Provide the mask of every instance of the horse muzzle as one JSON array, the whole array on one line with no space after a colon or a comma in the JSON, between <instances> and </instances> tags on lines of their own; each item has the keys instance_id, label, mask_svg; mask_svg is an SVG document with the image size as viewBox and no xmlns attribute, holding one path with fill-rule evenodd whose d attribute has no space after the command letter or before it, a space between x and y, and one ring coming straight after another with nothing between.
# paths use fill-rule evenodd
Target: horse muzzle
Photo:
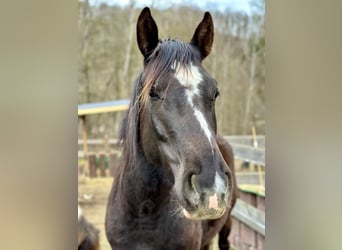
<instances>
[{"instance_id":1,"label":"horse muzzle","mask_svg":"<svg viewBox=\"0 0 342 250\"><path fill-rule=\"evenodd\" d=\"M185 203L183 207L183 213L186 218L194 220L216 219L221 217L229 206L229 201L231 196L232 186L230 181L226 178L221 177L217 172L215 175L215 180L212 186L203 188L199 185L200 181L197 174L190 177L190 187L187 193L184 197L185 199Z\"/></svg>"}]
</instances>

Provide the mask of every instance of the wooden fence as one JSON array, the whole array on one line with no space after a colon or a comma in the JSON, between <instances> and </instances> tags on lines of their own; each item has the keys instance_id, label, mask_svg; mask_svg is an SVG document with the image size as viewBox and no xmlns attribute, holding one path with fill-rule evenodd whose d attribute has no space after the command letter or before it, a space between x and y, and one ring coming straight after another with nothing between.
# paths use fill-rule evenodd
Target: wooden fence
<instances>
[{"instance_id":1,"label":"wooden fence","mask_svg":"<svg viewBox=\"0 0 342 250\"><path fill-rule=\"evenodd\" d=\"M250 185L241 185L241 181L246 175L237 174L239 198L238 198L235 206L232 212L233 220L233 226L229 238L231 243L239 250L263 250L265 242L265 191L264 186ZM259 147L255 147L255 141L254 144L251 136L224 136L229 141L233 148L235 158L244 161L251 163L256 164L260 167L265 167L265 136L256 136L256 142ZM259 176L254 176L262 179L262 183L264 183L264 173L261 177L259 172Z\"/></svg>"},{"instance_id":2,"label":"wooden fence","mask_svg":"<svg viewBox=\"0 0 342 250\"><path fill-rule=\"evenodd\" d=\"M107 177L113 177L114 172L116 168L120 161L120 153L118 152L104 153L105 152L97 153L93 152L89 152L87 158L88 158L87 163L88 164L80 164L79 168L79 172L80 174L84 174L90 177L90 178ZM81 154L82 156L83 158L83 154Z\"/></svg>"},{"instance_id":3,"label":"wooden fence","mask_svg":"<svg viewBox=\"0 0 342 250\"><path fill-rule=\"evenodd\" d=\"M239 250L263 250L265 241L265 195L260 194L252 192L239 188L239 197L234 208L232 212L233 220L233 225L232 230L229 237L230 241L235 248Z\"/></svg>"},{"instance_id":4,"label":"wooden fence","mask_svg":"<svg viewBox=\"0 0 342 250\"><path fill-rule=\"evenodd\" d=\"M243 160L248 162L265 166L265 151L264 147L265 143L265 136L257 136L257 141L260 148L254 148L251 136L224 136L230 143L233 147L234 153L235 158ZM104 147L114 147L118 143L118 139L87 139L87 145L90 151L90 152L99 151L103 150ZM83 140L79 139L78 142L79 147L78 156L83 158L84 152L80 149L83 144ZM88 153L89 155L93 153Z\"/></svg>"},{"instance_id":5,"label":"wooden fence","mask_svg":"<svg viewBox=\"0 0 342 250\"><path fill-rule=\"evenodd\" d=\"M243 183L238 183L239 189L239 197L235 206L232 212L233 220L233 226L229 238L233 246L238 250L263 250L265 239L265 191L263 186L261 190L255 189L256 185L239 185ZM118 140L112 139L88 139L87 144L90 149L86 156L90 178L112 176L120 159L120 151L114 150ZM224 136L229 141L233 148L235 158L244 161L260 166L265 167L265 136L256 136L258 147L257 149L253 144L252 136ZM84 157L84 153L80 149L77 156ZM81 149L83 141L79 139L78 143Z\"/></svg>"}]
</instances>

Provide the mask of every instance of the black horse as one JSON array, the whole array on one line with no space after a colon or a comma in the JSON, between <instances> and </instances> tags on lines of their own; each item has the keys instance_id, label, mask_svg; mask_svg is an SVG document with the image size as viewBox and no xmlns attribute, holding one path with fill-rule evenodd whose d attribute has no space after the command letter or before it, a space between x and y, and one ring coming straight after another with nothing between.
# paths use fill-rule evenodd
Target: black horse
<instances>
[{"instance_id":1,"label":"black horse","mask_svg":"<svg viewBox=\"0 0 342 250\"><path fill-rule=\"evenodd\" d=\"M78 205L78 250L99 250L99 230L95 228L92 224L88 222L84 216L83 216L81 208Z\"/></svg>"},{"instance_id":2,"label":"black horse","mask_svg":"<svg viewBox=\"0 0 342 250\"><path fill-rule=\"evenodd\" d=\"M107 238L113 249L208 249L213 238L218 232L220 249L229 249L228 236L231 224L230 213L236 198L236 189L232 151L228 143L216 135L215 99L219 94L216 81L202 66L202 60L208 56L213 42L214 29L211 15L206 11L189 44L176 39L159 40L157 26L148 8L144 8L140 15L137 24L137 39L139 48L144 58L144 68L136 82L129 109L123 122L121 137L123 145L122 161L115 174L113 185L108 201L105 225Z\"/></svg>"}]
</instances>

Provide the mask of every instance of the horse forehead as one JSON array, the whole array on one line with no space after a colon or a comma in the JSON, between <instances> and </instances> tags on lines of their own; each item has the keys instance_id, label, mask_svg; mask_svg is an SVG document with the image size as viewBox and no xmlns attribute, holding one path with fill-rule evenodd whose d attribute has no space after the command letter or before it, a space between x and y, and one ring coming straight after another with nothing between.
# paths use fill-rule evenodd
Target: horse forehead
<instances>
[{"instance_id":1,"label":"horse forehead","mask_svg":"<svg viewBox=\"0 0 342 250\"><path fill-rule=\"evenodd\" d=\"M198 88L199 84L203 81L203 75L200 70L200 68L192 63L188 65L184 66L179 63L179 62L175 61L172 66L172 68L175 72L175 76L179 83L189 89L191 89L196 92L198 92Z\"/></svg>"}]
</instances>

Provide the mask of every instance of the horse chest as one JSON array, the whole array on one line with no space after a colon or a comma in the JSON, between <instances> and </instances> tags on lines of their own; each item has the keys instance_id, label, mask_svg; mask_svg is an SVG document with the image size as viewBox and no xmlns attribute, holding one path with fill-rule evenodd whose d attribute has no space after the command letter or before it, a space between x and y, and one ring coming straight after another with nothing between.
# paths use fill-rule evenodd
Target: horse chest
<instances>
[{"instance_id":1,"label":"horse chest","mask_svg":"<svg viewBox=\"0 0 342 250\"><path fill-rule=\"evenodd\" d=\"M191 249L196 250L200 249L202 234L202 227L200 222L190 221L184 218L177 217L177 215L170 215L167 211L158 215L152 214L145 214L145 217L130 218L129 223L118 225L113 231L113 244L112 245L113 249L138 249L151 250L166 249L175 250L173 249L187 250Z\"/></svg>"}]
</instances>

